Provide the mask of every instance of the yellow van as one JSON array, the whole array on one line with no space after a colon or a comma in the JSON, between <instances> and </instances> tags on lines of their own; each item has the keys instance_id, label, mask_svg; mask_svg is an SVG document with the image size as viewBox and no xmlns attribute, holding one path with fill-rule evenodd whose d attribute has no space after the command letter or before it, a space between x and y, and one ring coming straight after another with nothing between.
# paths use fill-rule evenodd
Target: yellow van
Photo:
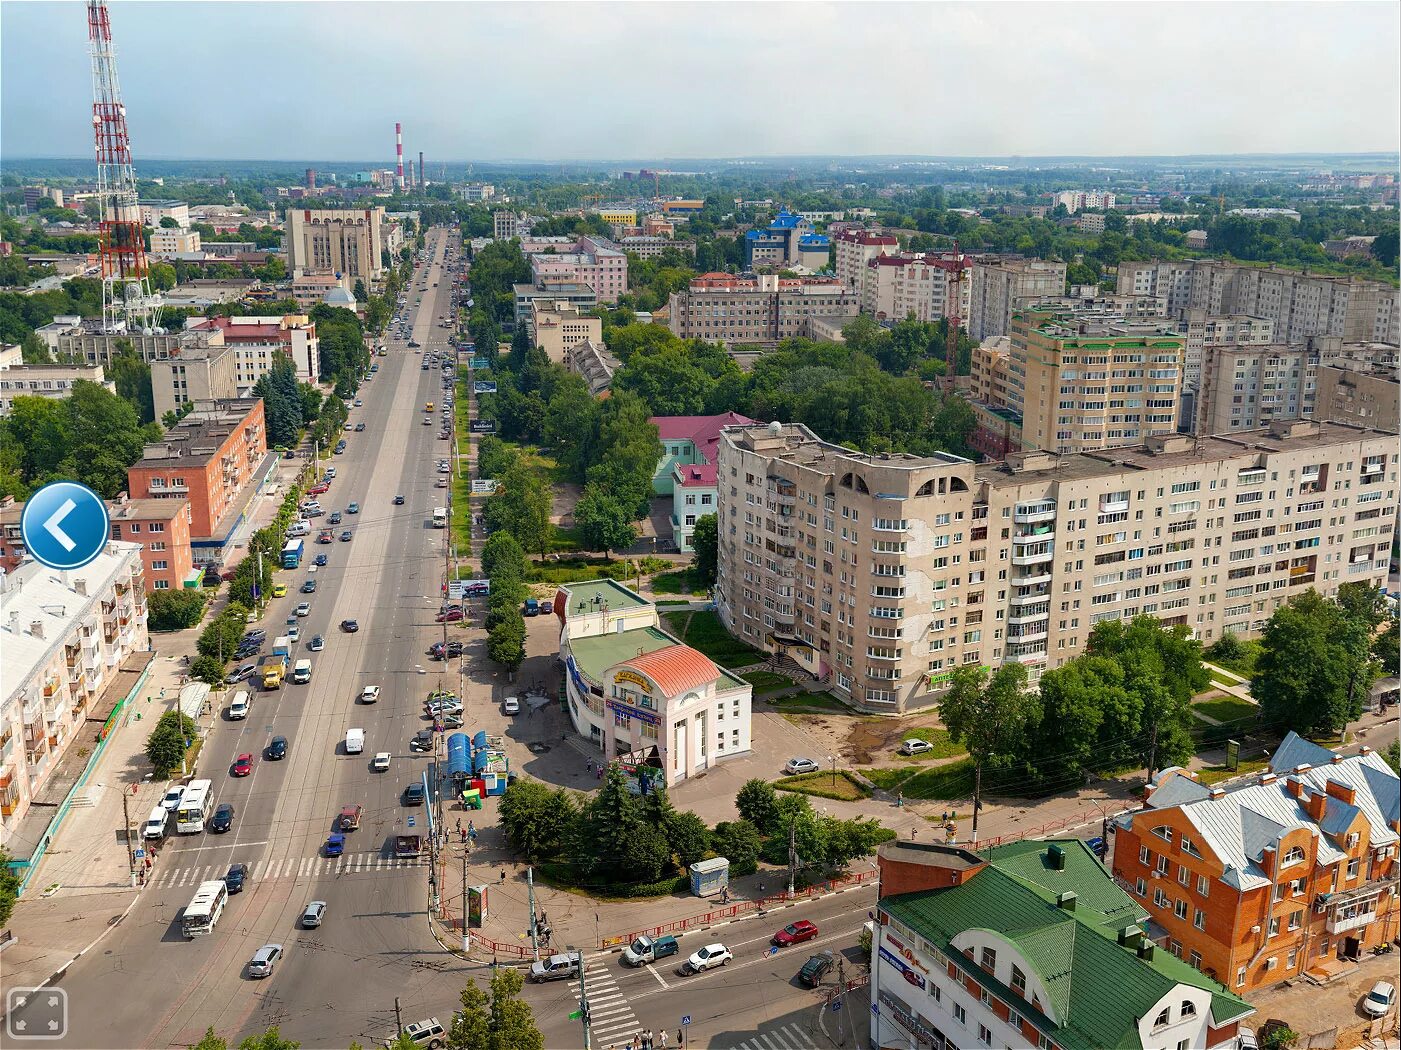
<instances>
[{"instance_id":1,"label":"yellow van","mask_svg":"<svg viewBox=\"0 0 1401 1050\"><path fill-rule=\"evenodd\" d=\"M432 401L425 402L424 412L432 412L434 409L434 404Z\"/></svg>"}]
</instances>

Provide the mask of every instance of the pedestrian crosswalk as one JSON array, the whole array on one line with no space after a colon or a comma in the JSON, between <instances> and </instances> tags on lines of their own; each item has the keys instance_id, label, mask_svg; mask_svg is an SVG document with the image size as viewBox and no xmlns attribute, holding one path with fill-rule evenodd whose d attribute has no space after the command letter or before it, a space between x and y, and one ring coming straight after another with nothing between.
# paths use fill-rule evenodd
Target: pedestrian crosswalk
<instances>
[{"instance_id":1,"label":"pedestrian crosswalk","mask_svg":"<svg viewBox=\"0 0 1401 1050\"><path fill-rule=\"evenodd\" d=\"M756 1034L744 1042L738 1044L733 1050L816 1050L817 1044L809 1034L798 1024L791 1023Z\"/></svg>"},{"instance_id":2,"label":"pedestrian crosswalk","mask_svg":"<svg viewBox=\"0 0 1401 1050\"><path fill-rule=\"evenodd\" d=\"M633 1037L641 1026L619 987L613 974L604 960L592 960L584 967L590 1012L590 1033L594 1047L621 1046ZM577 999L580 989L579 981L571 981L570 986Z\"/></svg>"},{"instance_id":3,"label":"pedestrian crosswalk","mask_svg":"<svg viewBox=\"0 0 1401 1050\"><path fill-rule=\"evenodd\" d=\"M405 859L386 857L373 851L330 858L318 856L296 858L262 859L249 863L249 883L279 879L321 877L418 867L428 863L427 858ZM147 884L153 887L171 887L194 886L204 881L223 878L230 864L240 860L235 849L226 861L217 864L158 866Z\"/></svg>"}]
</instances>

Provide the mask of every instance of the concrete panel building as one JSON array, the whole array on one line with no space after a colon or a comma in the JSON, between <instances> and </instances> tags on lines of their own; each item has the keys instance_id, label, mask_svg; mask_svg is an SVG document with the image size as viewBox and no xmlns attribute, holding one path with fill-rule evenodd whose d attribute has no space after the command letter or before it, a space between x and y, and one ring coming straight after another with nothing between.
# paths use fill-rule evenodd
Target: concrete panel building
<instances>
[{"instance_id":1,"label":"concrete panel building","mask_svg":"<svg viewBox=\"0 0 1401 1050\"><path fill-rule=\"evenodd\" d=\"M552 362L565 363L572 348L584 341L602 343L602 319L582 313L575 303L537 299L532 302L530 328L535 345L543 349Z\"/></svg>"},{"instance_id":2,"label":"concrete panel building","mask_svg":"<svg viewBox=\"0 0 1401 1050\"><path fill-rule=\"evenodd\" d=\"M969 336L976 340L1009 333L1012 314L1031 300L1064 295L1066 283L1066 263L1031 259L1008 259L980 258L974 260L968 279L969 297L968 312L964 315Z\"/></svg>"},{"instance_id":3,"label":"concrete panel building","mask_svg":"<svg viewBox=\"0 0 1401 1050\"><path fill-rule=\"evenodd\" d=\"M175 356L153 360L150 364L155 416L158 421L168 412L177 411L187 402L233 399L240 395L235 346L222 344L222 333L217 331L218 341L182 350Z\"/></svg>"},{"instance_id":4,"label":"concrete panel building","mask_svg":"<svg viewBox=\"0 0 1401 1050\"><path fill-rule=\"evenodd\" d=\"M103 365L36 364L0 366L0 418L10 414L15 398L22 396L65 399L71 395L74 383L81 380L95 383L115 394L115 384L106 379Z\"/></svg>"},{"instance_id":5,"label":"concrete panel building","mask_svg":"<svg viewBox=\"0 0 1401 1050\"><path fill-rule=\"evenodd\" d=\"M340 274L353 284L356 279L362 279L367 286L383 272L382 254L387 246L384 231L385 209L381 206L362 209L311 209L289 208L286 217L286 241L289 270L294 276L303 271L330 272Z\"/></svg>"},{"instance_id":6,"label":"concrete panel building","mask_svg":"<svg viewBox=\"0 0 1401 1050\"><path fill-rule=\"evenodd\" d=\"M1390 361L1380 360L1369 366L1348 362L1319 364L1316 384L1314 414L1316 418L1391 431L1401 430L1401 420L1398 416L1401 401L1394 347L1390 347Z\"/></svg>"},{"instance_id":7,"label":"concrete panel building","mask_svg":"<svg viewBox=\"0 0 1401 1050\"><path fill-rule=\"evenodd\" d=\"M833 277L780 278L776 275L738 276L711 272L693 279L685 291L672 293L669 302L669 327L681 339L697 338L732 346L739 344L773 345L792 336L811 336L810 320L854 317L859 311L859 294L846 289Z\"/></svg>"},{"instance_id":8,"label":"concrete panel building","mask_svg":"<svg viewBox=\"0 0 1401 1050\"><path fill-rule=\"evenodd\" d=\"M1385 583L1397 500L1398 436L1339 424L1298 421L1229 437L1154 436L1138 446L1082 454L1012 453L1005 461L978 465L951 455L862 454L821 441L801 424L742 426L721 430L718 448L719 548L718 611L732 633L752 646L790 658L859 706L872 711L903 711L932 704L954 666L1025 662L1033 679L1083 652L1094 623L1144 614L1187 627L1207 645L1227 631L1247 638L1259 632L1278 604L1310 587L1331 596L1342 582Z\"/></svg>"},{"instance_id":9,"label":"concrete panel building","mask_svg":"<svg viewBox=\"0 0 1401 1050\"><path fill-rule=\"evenodd\" d=\"M189 500L165 499L132 499L123 493L107 504L110 519L111 539L140 545L147 591L171 590L199 586L202 572L194 565L191 541L192 510Z\"/></svg>"}]
</instances>

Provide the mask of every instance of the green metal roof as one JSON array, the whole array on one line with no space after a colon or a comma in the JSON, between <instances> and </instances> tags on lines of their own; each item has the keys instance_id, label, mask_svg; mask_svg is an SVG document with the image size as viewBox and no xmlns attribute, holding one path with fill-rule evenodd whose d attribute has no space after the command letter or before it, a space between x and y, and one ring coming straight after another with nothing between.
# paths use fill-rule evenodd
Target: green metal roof
<instances>
[{"instance_id":1,"label":"green metal roof","mask_svg":"<svg viewBox=\"0 0 1401 1050\"><path fill-rule=\"evenodd\" d=\"M653 626L635 630L576 639L571 639L568 643L569 651L580 671L595 684L602 684L603 674L607 668L619 662L643 653L650 653L669 646L680 644L676 639Z\"/></svg>"},{"instance_id":2,"label":"green metal roof","mask_svg":"<svg viewBox=\"0 0 1401 1050\"><path fill-rule=\"evenodd\" d=\"M1150 961L1116 942L1119 930L1135 923L1144 913L1116 883L1085 844L1077 840L1059 840L1066 859L1064 870L1051 869L1045 858L1048 842L1024 841L986 851L990 864L960 886L883 898L881 908L971 972L1004 1001L1020 1006L1018 1011L1064 1050L1106 1050L1110 1048L1141 1048L1137 1022L1179 982L1211 992L1214 1027L1253 1012L1253 1008L1214 981L1164 951L1156 950ZM998 983L951 945L954 938L971 929L991 931L1015 943L1046 987L1058 1025L1049 1022L1011 989ZM1074 912L1057 906L1056 897L1067 890L1078 895Z\"/></svg>"}]
</instances>

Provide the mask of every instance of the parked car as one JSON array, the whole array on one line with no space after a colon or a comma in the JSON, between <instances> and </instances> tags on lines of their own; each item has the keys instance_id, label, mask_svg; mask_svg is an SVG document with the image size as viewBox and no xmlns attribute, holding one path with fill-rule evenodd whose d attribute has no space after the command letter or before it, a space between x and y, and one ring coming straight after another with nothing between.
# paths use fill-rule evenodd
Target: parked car
<instances>
[{"instance_id":1,"label":"parked car","mask_svg":"<svg viewBox=\"0 0 1401 1050\"><path fill-rule=\"evenodd\" d=\"M713 943L698 950L689 957L680 969L683 974L699 973L707 970L725 965L733 956L729 949L722 943Z\"/></svg>"},{"instance_id":2,"label":"parked car","mask_svg":"<svg viewBox=\"0 0 1401 1050\"><path fill-rule=\"evenodd\" d=\"M301 921L303 928L317 928L322 924L327 907L327 903L323 901L311 901L302 912Z\"/></svg>"},{"instance_id":3,"label":"parked car","mask_svg":"<svg viewBox=\"0 0 1401 1050\"><path fill-rule=\"evenodd\" d=\"M502 705L503 713L507 715L517 715L520 710L520 705L519 698L515 696L509 696L504 699Z\"/></svg>"},{"instance_id":4,"label":"parked car","mask_svg":"<svg viewBox=\"0 0 1401 1050\"><path fill-rule=\"evenodd\" d=\"M242 892L247 878L248 870L247 865L242 863L234 863L229 868L224 878L225 885L229 894Z\"/></svg>"},{"instance_id":5,"label":"parked car","mask_svg":"<svg viewBox=\"0 0 1401 1050\"><path fill-rule=\"evenodd\" d=\"M435 622L439 623L460 622L463 618L463 613L461 609L449 609L438 614L435 618Z\"/></svg>"},{"instance_id":6,"label":"parked car","mask_svg":"<svg viewBox=\"0 0 1401 1050\"><path fill-rule=\"evenodd\" d=\"M796 944L816 937L819 932L818 926L807 920L800 920L790 924L777 932L772 939L773 944L780 947Z\"/></svg>"},{"instance_id":7,"label":"parked car","mask_svg":"<svg viewBox=\"0 0 1401 1050\"><path fill-rule=\"evenodd\" d=\"M933 744L925 740L917 738L911 738L902 742L898 752L902 755L910 756L928 753L934 750Z\"/></svg>"},{"instance_id":8,"label":"parked car","mask_svg":"<svg viewBox=\"0 0 1401 1050\"><path fill-rule=\"evenodd\" d=\"M790 775L815 772L820 769L819 764L813 759L801 757L793 757L784 765L783 772Z\"/></svg>"},{"instance_id":9,"label":"parked car","mask_svg":"<svg viewBox=\"0 0 1401 1050\"><path fill-rule=\"evenodd\" d=\"M417 1047L425 1047L429 1050L438 1050L445 1045L447 1034L446 1030L436 1017L431 1017L424 1020L406 1025L401 1034Z\"/></svg>"},{"instance_id":10,"label":"parked car","mask_svg":"<svg viewBox=\"0 0 1401 1050\"><path fill-rule=\"evenodd\" d=\"M577 976L582 962L582 954L577 952L567 954L561 953L533 963L530 970L529 978L532 982L539 983L561 979L568 979Z\"/></svg>"},{"instance_id":11,"label":"parked car","mask_svg":"<svg viewBox=\"0 0 1401 1050\"><path fill-rule=\"evenodd\" d=\"M1383 1017L1390 1011L1396 1001L1396 989L1392 984L1378 981L1371 989L1361 1003L1362 1011L1372 1017Z\"/></svg>"},{"instance_id":12,"label":"parked car","mask_svg":"<svg viewBox=\"0 0 1401 1050\"><path fill-rule=\"evenodd\" d=\"M810 957L800 970L798 974L798 979L804 986L816 988L821 984L823 977L832 970L835 964L834 953L830 950L825 950Z\"/></svg>"},{"instance_id":13,"label":"parked car","mask_svg":"<svg viewBox=\"0 0 1401 1050\"><path fill-rule=\"evenodd\" d=\"M283 946L279 944L266 944L255 952L248 965L248 972L250 977L266 977L271 975L283 954Z\"/></svg>"}]
</instances>

